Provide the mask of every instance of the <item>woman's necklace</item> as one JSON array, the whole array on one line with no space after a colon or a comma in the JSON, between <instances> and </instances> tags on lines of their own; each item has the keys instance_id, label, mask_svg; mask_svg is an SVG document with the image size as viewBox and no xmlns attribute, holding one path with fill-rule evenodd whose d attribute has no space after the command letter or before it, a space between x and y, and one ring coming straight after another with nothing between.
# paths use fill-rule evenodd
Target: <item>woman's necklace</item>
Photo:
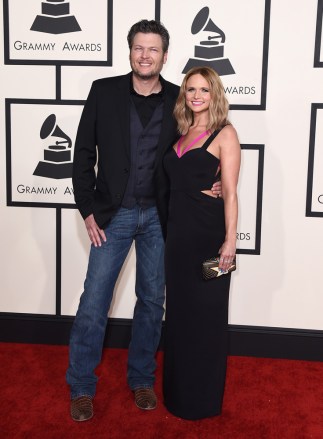
<instances>
[{"instance_id":1,"label":"woman's necklace","mask_svg":"<svg viewBox=\"0 0 323 439\"><path fill-rule=\"evenodd\" d=\"M192 146L209 133L209 129L201 134L196 138L187 146L184 148L182 152L180 152L181 145L184 138L182 135L178 142L177 147L177 155L179 158L183 156L184 154L190 150Z\"/></svg>"}]
</instances>

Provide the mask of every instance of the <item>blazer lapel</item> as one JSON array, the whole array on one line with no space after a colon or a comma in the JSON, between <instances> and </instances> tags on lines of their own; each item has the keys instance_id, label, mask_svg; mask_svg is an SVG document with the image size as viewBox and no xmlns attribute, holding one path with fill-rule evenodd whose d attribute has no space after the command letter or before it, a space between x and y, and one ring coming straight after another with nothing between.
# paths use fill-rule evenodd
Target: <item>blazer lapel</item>
<instances>
[{"instance_id":1,"label":"blazer lapel","mask_svg":"<svg viewBox=\"0 0 323 439\"><path fill-rule=\"evenodd\" d=\"M174 103L174 99L170 97L167 93L167 88L165 92L164 106L163 117L160 135L158 145L155 166L156 167L163 156L165 152L176 139L176 128L177 124L173 116Z\"/></svg>"},{"instance_id":2,"label":"blazer lapel","mask_svg":"<svg viewBox=\"0 0 323 439\"><path fill-rule=\"evenodd\" d=\"M130 150L130 81L131 73L130 73L121 77L118 86L118 98L115 103L117 111L119 115L120 125L120 141L121 145L125 148L129 160L131 155ZM114 128L117 129L117 127Z\"/></svg>"}]
</instances>

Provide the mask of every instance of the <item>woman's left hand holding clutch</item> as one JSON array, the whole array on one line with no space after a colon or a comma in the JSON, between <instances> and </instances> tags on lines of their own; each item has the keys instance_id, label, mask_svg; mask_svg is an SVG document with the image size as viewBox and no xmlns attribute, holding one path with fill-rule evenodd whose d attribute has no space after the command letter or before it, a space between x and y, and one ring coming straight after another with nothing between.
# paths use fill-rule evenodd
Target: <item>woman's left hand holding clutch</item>
<instances>
[{"instance_id":1,"label":"woman's left hand holding clutch","mask_svg":"<svg viewBox=\"0 0 323 439\"><path fill-rule=\"evenodd\" d=\"M223 270L223 271L227 271L232 264L235 259L236 253L236 247L235 243L230 243L229 241L225 241L219 250L220 258L219 268Z\"/></svg>"}]
</instances>

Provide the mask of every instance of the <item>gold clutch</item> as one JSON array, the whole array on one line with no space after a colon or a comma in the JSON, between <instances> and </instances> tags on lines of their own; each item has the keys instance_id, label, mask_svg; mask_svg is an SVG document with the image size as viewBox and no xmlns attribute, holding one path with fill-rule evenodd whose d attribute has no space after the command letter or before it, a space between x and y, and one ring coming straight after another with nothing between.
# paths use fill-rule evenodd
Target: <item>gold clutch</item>
<instances>
[{"instance_id":1,"label":"gold clutch","mask_svg":"<svg viewBox=\"0 0 323 439\"><path fill-rule=\"evenodd\" d=\"M236 259L234 259L231 265L227 271L224 271L220 269L219 268L220 257L213 257L203 262L202 267L203 279L207 280L222 276L222 275L230 273L235 270L236 270Z\"/></svg>"}]
</instances>

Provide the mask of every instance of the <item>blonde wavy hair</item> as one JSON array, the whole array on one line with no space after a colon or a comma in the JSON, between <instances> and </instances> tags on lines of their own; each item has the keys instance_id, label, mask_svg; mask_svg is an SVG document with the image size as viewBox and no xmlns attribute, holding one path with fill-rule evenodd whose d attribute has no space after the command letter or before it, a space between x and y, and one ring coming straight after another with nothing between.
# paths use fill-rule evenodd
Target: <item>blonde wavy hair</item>
<instances>
[{"instance_id":1,"label":"blonde wavy hair","mask_svg":"<svg viewBox=\"0 0 323 439\"><path fill-rule=\"evenodd\" d=\"M221 128L230 123L228 119L229 104L225 95L223 84L218 74L212 69L205 66L199 67L192 67L186 74L181 85L179 94L173 112L178 125L178 130L180 134L186 134L194 121L194 115L191 109L186 106L185 100L186 86L188 79L194 75L199 74L205 78L209 85L211 98L209 109L209 121L207 129L213 132L214 131Z\"/></svg>"}]
</instances>

